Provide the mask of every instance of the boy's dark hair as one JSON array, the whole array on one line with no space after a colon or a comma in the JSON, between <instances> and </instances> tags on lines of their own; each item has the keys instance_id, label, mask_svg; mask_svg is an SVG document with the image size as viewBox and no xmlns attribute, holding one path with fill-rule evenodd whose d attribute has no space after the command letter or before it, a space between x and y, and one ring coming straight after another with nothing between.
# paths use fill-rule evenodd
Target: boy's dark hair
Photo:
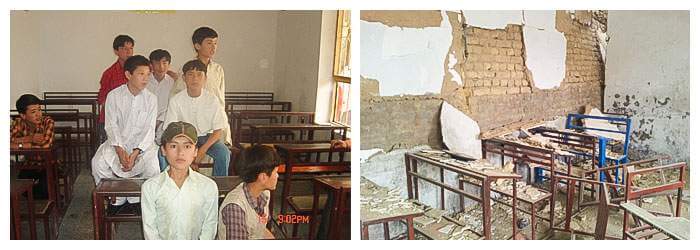
<instances>
[{"instance_id":1,"label":"boy's dark hair","mask_svg":"<svg viewBox=\"0 0 700 250\"><path fill-rule=\"evenodd\" d=\"M118 36L114 38L113 44L113 48L114 50L118 50L118 48L126 45L126 43L130 43L133 45L135 45L134 39L127 35L118 35Z\"/></svg>"},{"instance_id":2,"label":"boy's dark hair","mask_svg":"<svg viewBox=\"0 0 700 250\"><path fill-rule=\"evenodd\" d=\"M28 106L38 104L42 104L42 100L37 97L37 96L30 94L24 94L17 99L16 104L16 108L20 114L25 114Z\"/></svg>"},{"instance_id":3,"label":"boy's dark hair","mask_svg":"<svg viewBox=\"0 0 700 250\"><path fill-rule=\"evenodd\" d=\"M200 60L196 59L194 60L189 61L183 65L182 70L183 74L185 74L189 71L192 70L203 71L205 74L206 76L207 70L206 64L205 66Z\"/></svg>"},{"instance_id":4,"label":"boy's dark hair","mask_svg":"<svg viewBox=\"0 0 700 250\"><path fill-rule=\"evenodd\" d=\"M271 175L273 170L281 163L280 157L279 156L272 147L264 145L254 145L244 149L243 149L237 158L237 170L244 182L249 183L255 182L260 173L264 173L269 176Z\"/></svg>"},{"instance_id":5,"label":"boy's dark hair","mask_svg":"<svg viewBox=\"0 0 700 250\"><path fill-rule=\"evenodd\" d=\"M149 67L150 65L150 61L143 56L141 55L130 56L125 62L124 65L124 70L129 72L130 74L134 74L133 73L138 66L145 66Z\"/></svg>"},{"instance_id":6,"label":"boy's dark hair","mask_svg":"<svg viewBox=\"0 0 700 250\"><path fill-rule=\"evenodd\" d=\"M165 58L170 64L171 60L171 56L170 53L166 50L161 49L157 49L153 51L152 51L149 56L149 60L152 62L159 62L161 59Z\"/></svg>"},{"instance_id":7,"label":"boy's dark hair","mask_svg":"<svg viewBox=\"0 0 700 250\"><path fill-rule=\"evenodd\" d=\"M207 27L201 27L197 29L193 32L192 39L192 43L195 44L200 44L207 38L217 38L218 36L217 32L211 28Z\"/></svg>"}]
</instances>

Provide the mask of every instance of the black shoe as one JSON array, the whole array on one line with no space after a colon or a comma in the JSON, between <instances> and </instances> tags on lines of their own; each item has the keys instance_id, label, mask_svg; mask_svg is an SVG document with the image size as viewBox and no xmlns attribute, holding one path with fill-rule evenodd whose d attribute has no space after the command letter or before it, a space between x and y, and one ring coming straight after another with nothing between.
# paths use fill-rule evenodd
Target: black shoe
<instances>
[{"instance_id":1,"label":"black shoe","mask_svg":"<svg viewBox=\"0 0 700 250\"><path fill-rule=\"evenodd\" d=\"M121 214L130 215L141 215L141 212L140 203L128 203L128 202L124 204L123 208L119 210L120 215Z\"/></svg>"},{"instance_id":2,"label":"black shoe","mask_svg":"<svg viewBox=\"0 0 700 250\"><path fill-rule=\"evenodd\" d=\"M127 203L120 205L115 205L109 204L107 210L107 214L110 215L115 215L120 212L125 205Z\"/></svg>"}]
</instances>

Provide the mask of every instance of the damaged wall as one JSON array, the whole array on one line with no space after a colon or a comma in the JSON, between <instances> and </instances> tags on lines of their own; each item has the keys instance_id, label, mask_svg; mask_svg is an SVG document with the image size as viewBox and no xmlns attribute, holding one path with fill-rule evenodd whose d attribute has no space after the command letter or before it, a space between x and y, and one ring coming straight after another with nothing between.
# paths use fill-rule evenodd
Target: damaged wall
<instances>
[{"instance_id":1,"label":"damaged wall","mask_svg":"<svg viewBox=\"0 0 700 250\"><path fill-rule=\"evenodd\" d=\"M361 59L361 120L362 149L379 148L387 150L425 144L440 148L442 144L439 126L439 109L441 101L445 100L478 122L482 132L517 122L551 117L577 111L586 105L600 107L603 76L603 63L598 45L596 23L580 17L592 17L589 12L577 12L556 11L554 23L556 31L563 33L566 40L565 76L559 87L545 90L534 87L531 74L525 64L527 52L524 48L522 25L508 24L503 28L489 29L470 26L468 13L463 16L460 12L420 11L407 11L416 13L413 18L404 11L362 11L360 23L402 28L398 32L418 32L439 26L444 27L446 17L452 30L440 29L440 37L453 37L447 53L438 55L443 63L439 78L440 94L417 94L406 87L403 96L387 96L381 93L382 86L384 78L373 78L372 72L377 68L369 68L372 64L365 60L364 53ZM396 75L414 73L415 69L403 68L398 65L385 65ZM383 43L374 46L379 54L393 46L402 46ZM407 79L400 83L407 86L419 84L416 80ZM363 50L369 40L362 28ZM421 65L429 62L416 60L407 63ZM513 21L512 15L507 17L506 24Z\"/></svg>"},{"instance_id":2,"label":"damaged wall","mask_svg":"<svg viewBox=\"0 0 700 250\"><path fill-rule=\"evenodd\" d=\"M689 91L689 11L609 11L608 34L610 40L607 50L607 66L605 72L606 83L604 104L607 110L629 114L632 119L632 129L630 149L631 158L645 158L655 154L664 154L671 155L675 161L689 161L689 132L690 110Z\"/></svg>"}]
</instances>

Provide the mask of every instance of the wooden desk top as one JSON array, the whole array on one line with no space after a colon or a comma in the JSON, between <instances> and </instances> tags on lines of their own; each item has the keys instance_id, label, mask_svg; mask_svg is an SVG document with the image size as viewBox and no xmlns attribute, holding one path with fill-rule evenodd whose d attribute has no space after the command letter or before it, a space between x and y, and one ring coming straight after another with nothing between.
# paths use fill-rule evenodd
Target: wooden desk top
<instances>
[{"instance_id":1,"label":"wooden desk top","mask_svg":"<svg viewBox=\"0 0 700 250\"><path fill-rule=\"evenodd\" d=\"M57 105L96 105L97 103L97 99L95 98L57 98L55 99L49 99L43 100L42 104Z\"/></svg>"},{"instance_id":2,"label":"wooden desk top","mask_svg":"<svg viewBox=\"0 0 700 250\"><path fill-rule=\"evenodd\" d=\"M336 190L343 189L351 189L351 178L348 176L345 176L341 177L315 177L314 180L324 185L329 188Z\"/></svg>"},{"instance_id":3,"label":"wooden desk top","mask_svg":"<svg viewBox=\"0 0 700 250\"><path fill-rule=\"evenodd\" d=\"M331 146L330 143L310 143L308 144L275 144L275 148L278 150L288 152L295 153L318 152L325 152L330 151Z\"/></svg>"},{"instance_id":4,"label":"wooden desk top","mask_svg":"<svg viewBox=\"0 0 700 250\"><path fill-rule=\"evenodd\" d=\"M95 192L102 195L113 195L136 196L140 196L141 192L141 185L147 180L142 178L136 178L132 179L103 179L95 189ZM219 195L225 195L232 190L243 181L239 176L207 176L213 179L216 183L219 191Z\"/></svg>"},{"instance_id":5,"label":"wooden desk top","mask_svg":"<svg viewBox=\"0 0 700 250\"><path fill-rule=\"evenodd\" d=\"M519 174L501 172L496 170L484 169L478 169L470 167L469 162L462 161L454 158L430 153L417 152L415 153L405 153L409 156L435 166L441 167L460 174L465 174L471 177L488 178L492 180L500 178L507 178L512 179L521 178ZM496 169L500 167L494 165L492 169ZM469 161L473 163L477 161Z\"/></svg>"},{"instance_id":6,"label":"wooden desk top","mask_svg":"<svg viewBox=\"0 0 700 250\"><path fill-rule=\"evenodd\" d=\"M251 124L250 127L254 129L346 129L349 127L342 125L333 125L311 124Z\"/></svg>"}]
</instances>

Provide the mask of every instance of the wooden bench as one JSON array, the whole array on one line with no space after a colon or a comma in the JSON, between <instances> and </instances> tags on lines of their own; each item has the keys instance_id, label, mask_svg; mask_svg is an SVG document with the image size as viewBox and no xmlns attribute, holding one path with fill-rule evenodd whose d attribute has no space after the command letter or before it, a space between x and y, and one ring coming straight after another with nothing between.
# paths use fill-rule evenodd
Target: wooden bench
<instances>
[{"instance_id":1,"label":"wooden bench","mask_svg":"<svg viewBox=\"0 0 700 250\"><path fill-rule=\"evenodd\" d=\"M651 237L657 234L662 233L668 236L669 238L679 240L690 240L690 222L688 219L681 217L664 217L656 216L645 210L630 202L621 203L621 206L624 210L627 213L648 225L624 230L624 236L630 239L641 239Z\"/></svg>"},{"instance_id":2,"label":"wooden bench","mask_svg":"<svg viewBox=\"0 0 700 250\"><path fill-rule=\"evenodd\" d=\"M240 148L242 143L252 143L254 138L252 134L251 125L276 124L311 124L314 120L314 112L284 112L262 111L234 111L229 116L229 121L232 133L233 144ZM294 135L287 130L283 130L279 131L271 131L268 135L271 141L282 141L294 139Z\"/></svg>"}]
</instances>

